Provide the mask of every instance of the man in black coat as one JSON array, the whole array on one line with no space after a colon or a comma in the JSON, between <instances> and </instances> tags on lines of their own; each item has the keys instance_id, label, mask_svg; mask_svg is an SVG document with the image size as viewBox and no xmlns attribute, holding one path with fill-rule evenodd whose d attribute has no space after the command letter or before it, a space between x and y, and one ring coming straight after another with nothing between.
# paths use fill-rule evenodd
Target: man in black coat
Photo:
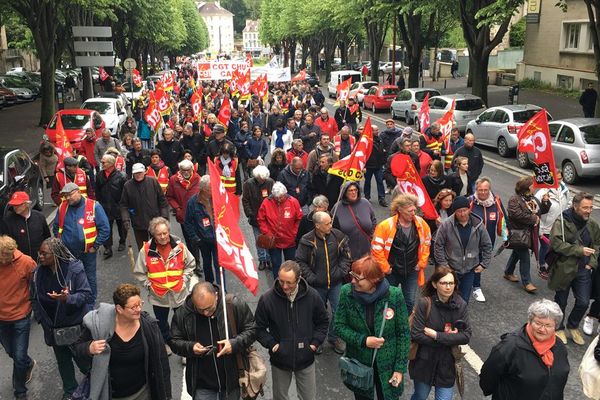
<instances>
[{"instance_id":1,"label":"man in black coat","mask_svg":"<svg viewBox=\"0 0 600 400\"><path fill-rule=\"evenodd\" d=\"M374 175L376 181L379 204L384 207L388 206L385 200L385 190L383 178L383 167L386 162L386 153L384 149L383 144L379 136L379 127L372 125L373 141L372 151L369 158L366 163L366 167L364 189L364 197L368 200L370 200L371 194L371 184L372 178Z\"/></svg>"},{"instance_id":2,"label":"man in black coat","mask_svg":"<svg viewBox=\"0 0 600 400\"><path fill-rule=\"evenodd\" d=\"M105 153L101 160L102 169L96 176L96 199L101 204L105 211L109 222L110 229L110 234L108 239L104 244L104 259L112 257L113 253L112 249L113 241L113 224L116 222L119 235L119 242L118 251L123 251L125 247L127 232L124 230L120 212L119 204L126 180L125 176L115 168L116 161L114 156Z\"/></svg>"},{"instance_id":3,"label":"man in black coat","mask_svg":"<svg viewBox=\"0 0 600 400\"><path fill-rule=\"evenodd\" d=\"M126 173L128 178L132 178L132 168L135 163L140 163L147 167L150 165L151 161L150 159L149 150L142 148L142 143L139 138L135 137L133 140L133 148L126 156Z\"/></svg>"},{"instance_id":4,"label":"man in black coat","mask_svg":"<svg viewBox=\"0 0 600 400\"><path fill-rule=\"evenodd\" d=\"M36 260L38 255L38 251L40 246L43 241L51 236L48 224L44 215L39 211L32 209L30 198L26 192L19 191L13 193L8 203L12 208L4 217L2 221L1 232L11 237L15 240L20 251Z\"/></svg>"},{"instance_id":5,"label":"man in black coat","mask_svg":"<svg viewBox=\"0 0 600 400\"><path fill-rule=\"evenodd\" d=\"M312 115L309 114L305 116L305 124L301 126L300 131L300 138L302 139L304 146L304 150L310 153L316 146L320 139L321 135L321 131L319 126L314 123L314 119Z\"/></svg>"},{"instance_id":6,"label":"man in black coat","mask_svg":"<svg viewBox=\"0 0 600 400\"><path fill-rule=\"evenodd\" d=\"M318 195L325 195L329 202L329 211L338 200L341 188L344 182L342 177L328 173L329 168L333 165L334 159L328 154L322 154L319 160L319 165L315 172L311 174L311 195L315 196Z\"/></svg>"},{"instance_id":7,"label":"man in black coat","mask_svg":"<svg viewBox=\"0 0 600 400\"><path fill-rule=\"evenodd\" d=\"M198 133L193 131L193 124L187 123L183 129L182 136L180 142L184 150L190 150L192 153L195 160L197 161L201 160L205 158L205 141L203 136Z\"/></svg>"},{"instance_id":8,"label":"man in black coat","mask_svg":"<svg viewBox=\"0 0 600 400\"><path fill-rule=\"evenodd\" d=\"M260 297L255 313L258 341L269 351L271 364L273 388L273 399L287 398L292 375L295 376L298 395L304 399L316 399L316 382L314 356L318 348L324 341L327 333L328 323L328 315L322 300L316 290L310 287L301 276L300 266L295 262L290 260L283 263L280 267L278 276L272 288Z\"/></svg>"},{"instance_id":9,"label":"man in black coat","mask_svg":"<svg viewBox=\"0 0 600 400\"><path fill-rule=\"evenodd\" d=\"M595 115L595 108L598 95L597 91L593 87L593 83L588 83L587 87L579 98L579 102L582 107L585 118L593 118Z\"/></svg>"},{"instance_id":10,"label":"man in black coat","mask_svg":"<svg viewBox=\"0 0 600 400\"><path fill-rule=\"evenodd\" d=\"M310 174L304 169L302 160L298 157L294 157L290 165L286 166L283 171L279 174L277 180L285 185L289 195L297 199L301 207L307 206L311 198L310 187Z\"/></svg>"},{"instance_id":11,"label":"man in black coat","mask_svg":"<svg viewBox=\"0 0 600 400\"><path fill-rule=\"evenodd\" d=\"M471 133L467 133L464 138L464 145L455 152L453 159L453 165L455 159L460 156L468 158L469 164L467 173L470 181L474 182L478 179L482 172L484 164L484 160L481 152L478 148L474 146L475 140L475 136ZM474 188L471 189L474 191Z\"/></svg>"},{"instance_id":12,"label":"man in black coat","mask_svg":"<svg viewBox=\"0 0 600 400\"><path fill-rule=\"evenodd\" d=\"M178 173L178 163L183 157L183 153L184 149L180 142L174 139L174 133L172 129L168 128L163 132L163 139L157 143L156 148L160 150L161 158L165 164L165 165L169 167L170 173L172 175Z\"/></svg>"}]
</instances>

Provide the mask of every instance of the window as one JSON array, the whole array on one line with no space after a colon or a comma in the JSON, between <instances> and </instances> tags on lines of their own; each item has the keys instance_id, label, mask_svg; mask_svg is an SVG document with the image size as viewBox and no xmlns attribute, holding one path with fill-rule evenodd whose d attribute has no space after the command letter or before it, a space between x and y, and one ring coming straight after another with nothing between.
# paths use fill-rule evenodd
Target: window
<instances>
[{"instance_id":1,"label":"window","mask_svg":"<svg viewBox=\"0 0 600 400\"><path fill-rule=\"evenodd\" d=\"M524 123L526 122L534 116L539 110L537 109L533 109L531 110L521 111L513 113L513 118L514 122L520 123Z\"/></svg>"},{"instance_id":2,"label":"window","mask_svg":"<svg viewBox=\"0 0 600 400\"><path fill-rule=\"evenodd\" d=\"M496 110L496 111L493 118L492 117L492 122L499 123L508 123L509 121L508 115L505 111L501 110Z\"/></svg>"},{"instance_id":3,"label":"window","mask_svg":"<svg viewBox=\"0 0 600 400\"><path fill-rule=\"evenodd\" d=\"M456 102L455 110L458 111L475 111L486 107L484 105L482 101L483 100L476 98L478 99L464 99Z\"/></svg>"},{"instance_id":4,"label":"window","mask_svg":"<svg viewBox=\"0 0 600 400\"><path fill-rule=\"evenodd\" d=\"M581 24L575 23L571 23L569 24L565 24L565 33L566 31L564 49L578 49L579 45L580 34L581 28Z\"/></svg>"},{"instance_id":5,"label":"window","mask_svg":"<svg viewBox=\"0 0 600 400\"><path fill-rule=\"evenodd\" d=\"M441 94L437 91L427 90L425 91L423 91L415 92L415 100L418 102L423 102L423 101L427 94L429 94L430 99L431 97L440 95Z\"/></svg>"},{"instance_id":6,"label":"window","mask_svg":"<svg viewBox=\"0 0 600 400\"><path fill-rule=\"evenodd\" d=\"M574 143L575 139L575 135L573 129L568 126L564 125L558 137L557 142L570 143Z\"/></svg>"},{"instance_id":7,"label":"window","mask_svg":"<svg viewBox=\"0 0 600 400\"><path fill-rule=\"evenodd\" d=\"M438 99L433 99L435 100L432 107L430 104L430 108L434 109L438 109L442 110L445 109L448 104L448 102L440 98L436 98Z\"/></svg>"},{"instance_id":8,"label":"window","mask_svg":"<svg viewBox=\"0 0 600 400\"><path fill-rule=\"evenodd\" d=\"M573 87L573 76L569 76L557 74L557 86L561 88L571 90Z\"/></svg>"},{"instance_id":9,"label":"window","mask_svg":"<svg viewBox=\"0 0 600 400\"><path fill-rule=\"evenodd\" d=\"M398 101L407 101L411 99L411 92L407 90L402 90L398 95L396 99Z\"/></svg>"},{"instance_id":10,"label":"window","mask_svg":"<svg viewBox=\"0 0 600 400\"><path fill-rule=\"evenodd\" d=\"M495 110L490 110L480 114L481 115L477 118L482 122L486 122L492 120L492 118L495 112Z\"/></svg>"},{"instance_id":11,"label":"window","mask_svg":"<svg viewBox=\"0 0 600 400\"><path fill-rule=\"evenodd\" d=\"M600 144L600 125L592 125L581 127L580 128L584 142L590 144L596 145Z\"/></svg>"},{"instance_id":12,"label":"window","mask_svg":"<svg viewBox=\"0 0 600 400\"><path fill-rule=\"evenodd\" d=\"M550 137L555 138L556 138L557 134L561 127L561 125L559 124L549 124L549 131Z\"/></svg>"},{"instance_id":13,"label":"window","mask_svg":"<svg viewBox=\"0 0 600 400\"><path fill-rule=\"evenodd\" d=\"M533 76L533 80L539 82L541 81L541 72L539 71L534 71Z\"/></svg>"}]
</instances>

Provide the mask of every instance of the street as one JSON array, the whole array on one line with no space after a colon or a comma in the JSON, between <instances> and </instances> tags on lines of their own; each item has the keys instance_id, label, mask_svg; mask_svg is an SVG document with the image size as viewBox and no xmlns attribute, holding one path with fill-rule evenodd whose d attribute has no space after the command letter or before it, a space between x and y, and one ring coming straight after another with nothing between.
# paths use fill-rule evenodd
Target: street
<instances>
[{"instance_id":1,"label":"street","mask_svg":"<svg viewBox=\"0 0 600 400\"><path fill-rule=\"evenodd\" d=\"M538 277L532 261L532 283L539 288L536 295L527 294L519 284L510 283L502 278L503 270L510 252L506 251L495 258L490 269L482 274L482 289L487 299L486 303L470 302L469 315L473 333L465 361L465 399L472 400L484 398L478 385L478 373L482 363L502 334L516 330L527 321L527 308L532 301L542 298L553 299L554 293L546 288L546 282ZM0 135L3 146L19 146L34 154L41 138L42 129L36 126L39 114L39 102L10 107L0 111ZM31 399L61 399L62 391L55 359L51 349L44 344L41 327L34 323L31 332L29 353L38 363L29 386ZM327 400L352 398L351 393L341 383L337 361L339 356L333 352L332 348L326 345L323 354L317 357L317 398ZM501 158L494 152L482 148L486 161L483 174L491 178L493 191L500 194L505 204L513 191L515 182L520 175L532 172L517 169L516 160ZM105 262L99 254L98 267L98 302L111 302L112 291L120 283L133 282L129 263L125 252L115 252L114 256ZM587 346L578 346L569 341L568 348L571 371L565 393L564 399L583 399L583 395L577 369ZM170 359L173 399L190 399L186 392L180 356L172 355ZM11 362L4 352L0 351L0 362L2 372L0 376L0 400L12 399L11 378ZM228 288L255 309L258 299L248 292L235 277L226 272ZM507 89L503 87L490 87L490 105L505 104ZM556 111L551 111L556 118L571 116L580 111L566 102L564 106L555 106ZM259 271L260 281L259 294L263 293L274 283L270 271ZM250 248L255 256L253 234L244 216L240 220L240 225ZM586 190L596 194L600 186L597 180L586 180L572 188ZM374 114L364 111L363 122L369 114L381 130L389 114L382 113ZM389 217L389 210L372 202L378 221ZM405 393L401 398L409 398L412 391L411 377L405 374ZM269 373L264 399L271 399L271 379ZM535 102L533 98L528 98L527 91L521 90L521 102ZM46 215L52 216L56 208L49 205L43 208ZM181 237L179 224L172 223L172 233ZM593 218L600 222L600 211L596 208L593 213ZM333 115L332 101L328 100L329 114ZM147 301L144 310L153 313ZM266 358L266 351L256 342L262 353ZM377 198L374 184L372 200ZM585 336L587 345L592 338ZM505 168L503 162L514 168ZM568 312L573 302L571 297ZM48 194L45 201L51 201ZM461 398L456 392L455 399ZM432 267L428 267L427 272L431 272Z\"/></svg>"}]
</instances>

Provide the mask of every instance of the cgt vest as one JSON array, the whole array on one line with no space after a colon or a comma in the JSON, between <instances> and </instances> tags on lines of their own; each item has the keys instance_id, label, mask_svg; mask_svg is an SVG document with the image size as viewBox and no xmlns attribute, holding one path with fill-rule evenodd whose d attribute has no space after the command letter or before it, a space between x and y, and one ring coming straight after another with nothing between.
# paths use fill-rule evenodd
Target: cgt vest
<instances>
[{"instance_id":1,"label":"cgt vest","mask_svg":"<svg viewBox=\"0 0 600 400\"><path fill-rule=\"evenodd\" d=\"M115 165L115 169L121 172L125 172L125 160L123 156L117 156L116 159Z\"/></svg>"},{"instance_id":2,"label":"cgt vest","mask_svg":"<svg viewBox=\"0 0 600 400\"><path fill-rule=\"evenodd\" d=\"M143 249L146 256L146 265L148 273L148 277L152 290L157 296L162 297L169 291L178 292L182 290L184 282L183 274L184 272L184 256L185 252L183 243L178 243L176 247L171 251L169 258L165 261L160 256L150 255L150 246L149 242L144 242Z\"/></svg>"},{"instance_id":3,"label":"cgt vest","mask_svg":"<svg viewBox=\"0 0 600 400\"><path fill-rule=\"evenodd\" d=\"M237 159L235 158L231 161L230 165L231 177L229 178L223 175L220 176L222 182L225 188L228 192L235 193L236 189L236 177L235 177L238 164ZM219 157L216 157L214 161L221 171L223 168Z\"/></svg>"},{"instance_id":4,"label":"cgt vest","mask_svg":"<svg viewBox=\"0 0 600 400\"><path fill-rule=\"evenodd\" d=\"M78 220L78 224L83 227L84 239L84 252L88 253L95 243L97 235L97 230L95 222L95 201L90 199L84 198L85 203L84 216ZM59 207L58 216L59 218L58 223L59 227L58 232L58 239L62 235L66 213L69 206L68 201L62 201Z\"/></svg>"},{"instance_id":5,"label":"cgt vest","mask_svg":"<svg viewBox=\"0 0 600 400\"><path fill-rule=\"evenodd\" d=\"M56 178L59 184L61 189L68 183L74 182L79 188L80 193L85 196L87 196L87 175L82 169L78 167L73 181L68 177L64 170L58 171L56 174Z\"/></svg>"},{"instance_id":6,"label":"cgt vest","mask_svg":"<svg viewBox=\"0 0 600 400\"><path fill-rule=\"evenodd\" d=\"M443 141L441 137L437 139L431 135L423 135L424 139L426 143L426 148L432 151L436 151L441 152Z\"/></svg>"},{"instance_id":7,"label":"cgt vest","mask_svg":"<svg viewBox=\"0 0 600 400\"><path fill-rule=\"evenodd\" d=\"M168 187L169 179L169 170L167 166L162 167L158 172L158 175L156 172L150 165L147 169L146 174L148 176L157 179L160 186L163 191L163 193L166 193Z\"/></svg>"}]
</instances>

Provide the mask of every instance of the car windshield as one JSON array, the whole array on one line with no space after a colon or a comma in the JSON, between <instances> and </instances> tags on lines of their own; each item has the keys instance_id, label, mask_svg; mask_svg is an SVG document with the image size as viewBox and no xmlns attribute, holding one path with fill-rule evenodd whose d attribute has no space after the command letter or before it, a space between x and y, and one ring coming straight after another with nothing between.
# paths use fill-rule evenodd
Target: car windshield
<instances>
[{"instance_id":1,"label":"car windshield","mask_svg":"<svg viewBox=\"0 0 600 400\"><path fill-rule=\"evenodd\" d=\"M4 81L6 86L11 87L24 87L25 84L24 81L17 77L3 76L1 79Z\"/></svg>"},{"instance_id":2,"label":"car windshield","mask_svg":"<svg viewBox=\"0 0 600 400\"><path fill-rule=\"evenodd\" d=\"M381 94L385 96L388 95L393 95L395 96L398 92L399 91L398 88L383 88Z\"/></svg>"},{"instance_id":3,"label":"car windshield","mask_svg":"<svg viewBox=\"0 0 600 400\"><path fill-rule=\"evenodd\" d=\"M364 89L368 89L372 87L377 85L377 82L373 82L369 83L365 83L362 85Z\"/></svg>"},{"instance_id":4,"label":"car windshield","mask_svg":"<svg viewBox=\"0 0 600 400\"><path fill-rule=\"evenodd\" d=\"M100 102L96 102L92 101L93 102L88 102L84 103L82 108L87 109L93 110L97 111L102 114L106 114L110 112L113 113L114 111L114 105L111 103Z\"/></svg>"},{"instance_id":5,"label":"car windshield","mask_svg":"<svg viewBox=\"0 0 600 400\"><path fill-rule=\"evenodd\" d=\"M455 109L457 111L473 111L478 110L484 107L483 103L481 99L465 99L461 100L457 100L456 102Z\"/></svg>"},{"instance_id":6,"label":"car windshield","mask_svg":"<svg viewBox=\"0 0 600 400\"><path fill-rule=\"evenodd\" d=\"M596 145L600 144L600 123L595 125L590 125L579 128L582 133L583 139L585 143L590 144Z\"/></svg>"},{"instance_id":7,"label":"car windshield","mask_svg":"<svg viewBox=\"0 0 600 400\"><path fill-rule=\"evenodd\" d=\"M520 123L524 123L526 122L539 112L539 109L530 109L532 110L527 110L523 111L513 112L513 116L514 122Z\"/></svg>"},{"instance_id":8,"label":"car windshield","mask_svg":"<svg viewBox=\"0 0 600 400\"><path fill-rule=\"evenodd\" d=\"M64 129L82 129L86 127L90 120L90 115L70 114L65 114L61 116L62 125ZM56 120L55 118L49 128L54 129L56 124Z\"/></svg>"},{"instance_id":9,"label":"car windshield","mask_svg":"<svg viewBox=\"0 0 600 400\"><path fill-rule=\"evenodd\" d=\"M417 102L423 102L427 94L429 94L430 99L431 97L440 95L440 93L436 91L420 91L415 93L415 98Z\"/></svg>"}]
</instances>

